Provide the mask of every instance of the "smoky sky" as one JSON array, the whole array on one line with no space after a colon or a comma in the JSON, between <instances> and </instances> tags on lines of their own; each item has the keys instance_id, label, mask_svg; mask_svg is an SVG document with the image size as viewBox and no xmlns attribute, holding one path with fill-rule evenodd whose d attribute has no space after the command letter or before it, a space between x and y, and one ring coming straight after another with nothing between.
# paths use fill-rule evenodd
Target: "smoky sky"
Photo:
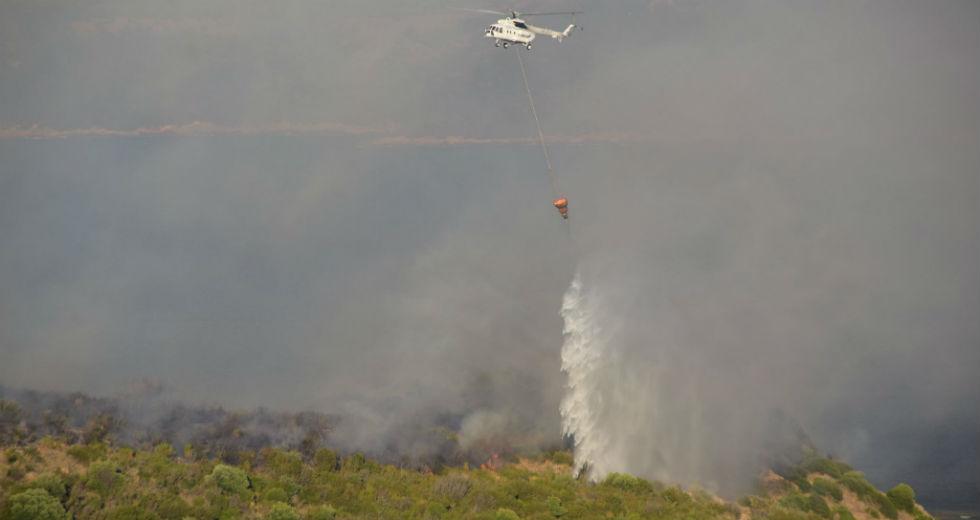
<instances>
[{"instance_id":1,"label":"smoky sky","mask_svg":"<svg viewBox=\"0 0 980 520\"><path fill-rule=\"evenodd\" d=\"M167 381L174 399L249 407L308 408L355 417L340 434L347 444L372 450L407 432L407 424L450 413L463 417L463 431L504 430L530 445L559 437L561 296L576 271L604 300L624 378L660 377L656 391L678 390L669 410L714 409L703 429L749 435L769 408L794 415L822 449L846 458L884 485L942 475L958 490L946 503L977 492L978 372L980 365L980 113L979 6L974 2L538 1L525 10L582 9L581 30L564 42L538 41L525 62L562 191L570 198L570 233L554 211L541 151L525 140L535 134L513 50L494 49L481 35L495 18L463 12L444 2L215 2L5 2L0 8L0 373L3 385L112 394L127 381L147 376ZM655 462L636 470L657 476ZM541 20L561 28L566 19Z\"/></svg>"}]
</instances>

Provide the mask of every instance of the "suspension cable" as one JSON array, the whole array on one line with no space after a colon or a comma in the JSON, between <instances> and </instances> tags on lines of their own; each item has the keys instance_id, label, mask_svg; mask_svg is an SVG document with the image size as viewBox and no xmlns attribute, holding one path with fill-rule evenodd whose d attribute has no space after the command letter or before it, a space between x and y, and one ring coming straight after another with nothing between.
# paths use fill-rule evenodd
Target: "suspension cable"
<instances>
[{"instance_id":1,"label":"suspension cable","mask_svg":"<svg viewBox=\"0 0 980 520\"><path fill-rule=\"evenodd\" d=\"M528 98L531 110L536 126L539 142L543 152L547 167L547 171L552 189L556 197L560 198L561 196L557 181L552 165L547 147L541 127L540 121L536 111L527 76L525 65L523 61L522 55L519 45L515 50L519 60L523 81Z\"/></svg>"}]
</instances>

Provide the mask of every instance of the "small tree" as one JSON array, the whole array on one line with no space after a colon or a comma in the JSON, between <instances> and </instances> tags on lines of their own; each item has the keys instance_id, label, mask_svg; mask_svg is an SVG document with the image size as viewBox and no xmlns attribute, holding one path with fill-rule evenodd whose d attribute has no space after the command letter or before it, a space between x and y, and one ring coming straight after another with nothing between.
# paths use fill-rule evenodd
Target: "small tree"
<instances>
[{"instance_id":1,"label":"small tree","mask_svg":"<svg viewBox=\"0 0 980 520\"><path fill-rule=\"evenodd\" d=\"M270 520L300 520L299 516L293 508L287 504L278 501L277 503L273 504L267 517Z\"/></svg>"},{"instance_id":2,"label":"small tree","mask_svg":"<svg viewBox=\"0 0 980 520\"><path fill-rule=\"evenodd\" d=\"M899 509L912 513L915 509L915 494L913 488L909 485L904 483L900 483L888 491L887 495L891 502Z\"/></svg>"},{"instance_id":3,"label":"small tree","mask_svg":"<svg viewBox=\"0 0 980 520\"><path fill-rule=\"evenodd\" d=\"M241 469L223 464L217 464L208 478L222 491L229 494L239 495L245 493L250 485L248 478L245 472Z\"/></svg>"},{"instance_id":4,"label":"small tree","mask_svg":"<svg viewBox=\"0 0 980 520\"><path fill-rule=\"evenodd\" d=\"M63 480L59 475L51 473L42 473L35 478L29 485L30 487L44 490L51 496L59 500L65 499L67 489Z\"/></svg>"},{"instance_id":5,"label":"small tree","mask_svg":"<svg viewBox=\"0 0 980 520\"><path fill-rule=\"evenodd\" d=\"M9 519L14 520L66 520L66 513L60 502L43 490L34 488L11 496L9 500Z\"/></svg>"},{"instance_id":6,"label":"small tree","mask_svg":"<svg viewBox=\"0 0 980 520\"><path fill-rule=\"evenodd\" d=\"M550 513L554 518L559 518L566 514L567 510L562 505L560 498L554 496L550 496L547 500L546 503Z\"/></svg>"}]
</instances>

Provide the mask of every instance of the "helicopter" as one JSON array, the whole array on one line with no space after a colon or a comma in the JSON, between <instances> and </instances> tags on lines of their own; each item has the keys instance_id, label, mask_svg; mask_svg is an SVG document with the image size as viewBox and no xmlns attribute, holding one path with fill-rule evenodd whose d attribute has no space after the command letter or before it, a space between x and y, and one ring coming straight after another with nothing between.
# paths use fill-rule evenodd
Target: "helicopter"
<instances>
[{"instance_id":1,"label":"helicopter","mask_svg":"<svg viewBox=\"0 0 980 520\"><path fill-rule=\"evenodd\" d=\"M533 13L521 13L516 11L504 12L479 9L474 9L470 11L492 14L496 14L506 16L486 28L485 37L494 39L494 46L507 48L511 45L520 45L530 50L537 35L543 35L548 36L561 42L576 26L574 22L574 15L582 13L579 11L551 12ZM549 16L551 15L572 15L572 22L561 32L543 27L536 26L526 22L522 17L533 16Z\"/></svg>"}]
</instances>

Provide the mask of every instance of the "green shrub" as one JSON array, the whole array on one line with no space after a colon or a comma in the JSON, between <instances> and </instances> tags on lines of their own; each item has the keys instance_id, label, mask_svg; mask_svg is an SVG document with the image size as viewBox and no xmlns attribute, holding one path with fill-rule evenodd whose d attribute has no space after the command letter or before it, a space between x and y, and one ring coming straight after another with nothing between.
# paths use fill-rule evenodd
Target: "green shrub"
<instances>
[{"instance_id":1,"label":"green shrub","mask_svg":"<svg viewBox=\"0 0 980 520\"><path fill-rule=\"evenodd\" d=\"M934 520L933 517L923 511L922 509L916 508L913 514L915 520Z\"/></svg>"},{"instance_id":2,"label":"green shrub","mask_svg":"<svg viewBox=\"0 0 980 520\"><path fill-rule=\"evenodd\" d=\"M44 490L50 495L60 501L66 497L67 490L63 479L58 475L51 473L42 473L29 483L29 488L35 488Z\"/></svg>"},{"instance_id":3,"label":"green shrub","mask_svg":"<svg viewBox=\"0 0 980 520\"><path fill-rule=\"evenodd\" d=\"M105 457L107 453L107 449L105 445L101 443L93 443L87 444L74 445L68 448L67 454L81 463L86 464Z\"/></svg>"},{"instance_id":4,"label":"green shrub","mask_svg":"<svg viewBox=\"0 0 980 520\"><path fill-rule=\"evenodd\" d=\"M272 505L269 513L266 518L269 520L300 520L299 516L293 508L287 504L279 502Z\"/></svg>"},{"instance_id":5,"label":"green shrub","mask_svg":"<svg viewBox=\"0 0 980 520\"><path fill-rule=\"evenodd\" d=\"M808 499L807 508L808 511L815 513L825 518L831 518L831 510L822 497L814 494L810 494Z\"/></svg>"},{"instance_id":6,"label":"green shrub","mask_svg":"<svg viewBox=\"0 0 980 520\"><path fill-rule=\"evenodd\" d=\"M627 474L614 472L607 475L605 479L602 481L602 485L619 489L625 491L637 493L640 492L647 492L652 490L652 485L646 480Z\"/></svg>"},{"instance_id":7,"label":"green shrub","mask_svg":"<svg viewBox=\"0 0 980 520\"><path fill-rule=\"evenodd\" d=\"M324 448L317 451L314 457L314 462L315 466L318 471L334 471L336 468L338 458L335 452L329 449Z\"/></svg>"},{"instance_id":8,"label":"green shrub","mask_svg":"<svg viewBox=\"0 0 980 520\"><path fill-rule=\"evenodd\" d=\"M887 495L891 502L899 509L912 513L915 511L915 494L913 488L907 484L903 483L900 483L888 491Z\"/></svg>"},{"instance_id":9,"label":"green shrub","mask_svg":"<svg viewBox=\"0 0 980 520\"><path fill-rule=\"evenodd\" d=\"M343 460L341 467L342 471L346 472L355 473L365 469L372 473L380 469L377 463L369 460L361 453L354 453Z\"/></svg>"},{"instance_id":10,"label":"green shrub","mask_svg":"<svg viewBox=\"0 0 980 520\"><path fill-rule=\"evenodd\" d=\"M520 517L513 510L505 508L499 508L496 512L495 516L495 520L520 520Z\"/></svg>"},{"instance_id":11,"label":"green shrub","mask_svg":"<svg viewBox=\"0 0 980 520\"><path fill-rule=\"evenodd\" d=\"M812 487L813 492L819 495L832 498L837 501L841 501L843 498L843 493L841 487L833 481L829 479L821 477L818 477L813 480Z\"/></svg>"},{"instance_id":12,"label":"green shrub","mask_svg":"<svg viewBox=\"0 0 980 520\"><path fill-rule=\"evenodd\" d=\"M92 463L89 467L84 481L86 488L96 492L102 497L106 497L113 493L122 483L124 479L120 469L113 463L107 460L101 460Z\"/></svg>"},{"instance_id":13,"label":"green shrub","mask_svg":"<svg viewBox=\"0 0 980 520\"><path fill-rule=\"evenodd\" d=\"M191 515L192 510L189 504L178 495L174 495L158 493L150 493L140 498L138 502L139 507L145 510L154 512L162 518L169 519L180 519Z\"/></svg>"},{"instance_id":14,"label":"green shrub","mask_svg":"<svg viewBox=\"0 0 980 520\"><path fill-rule=\"evenodd\" d=\"M676 486L671 486L663 491L662 495L664 499L673 504L682 504L690 501L690 496L680 488Z\"/></svg>"},{"instance_id":15,"label":"green shrub","mask_svg":"<svg viewBox=\"0 0 980 520\"><path fill-rule=\"evenodd\" d=\"M807 496L796 492L792 492L782 497L779 501L779 505L785 508L808 512L809 508Z\"/></svg>"},{"instance_id":16,"label":"green shrub","mask_svg":"<svg viewBox=\"0 0 980 520\"><path fill-rule=\"evenodd\" d=\"M814 472L826 474L838 479L853 468L842 462L822 457L812 457L804 461L801 466L805 472L810 473Z\"/></svg>"},{"instance_id":17,"label":"green shrub","mask_svg":"<svg viewBox=\"0 0 980 520\"><path fill-rule=\"evenodd\" d=\"M8 506L10 520L66 520L66 513L60 502L42 489L34 488L10 496Z\"/></svg>"},{"instance_id":18,"label":"green shrub","mask_svg":"<svg viewBox=\"0 0 980 520\"><path fill-rule=\"evenodd\" d=\"M246 492L249 487L249 481L245 472L238 468L222 464L217 464L212 471L208 478L223 492L229 494L240 495Z\"/></svg>"},{"instance_id":19,"label":"green shrub","mask_svg":"<svg viewBox=\"0 0 980 520\"><path fill-rule=\"evenodd\" d=\"M838 520L855 520L855 518L848 508L843 506L839 506L835 511L837 514Z\"/></svg>"},{"instance_id":20,"label":"green shrub","mask_svg":"<svg viewBox=\"0 0 980 520\"><path fill-rule=\"evenodd\" d=\"M286 502L289 500L289 496L283 488L279 487L273 487L266 490L262 495L262 500L269 502Z\"/></svg>"},{"instance_id":21,"label":"green shrub","mask_svg":"<svg viewBox=\"0 0 980 520\"><path fill-rule=\"evenodd\" d=\"M554 518L559 518L567 513L567 509L565 509L562 505L561 499L554 496L550 496L546 502L549 512Z\"/></svg>"},{"instance_id":22,"label":"green shrub","mask_svg":"<svg viewBox=\"0 0 980 520\"><path fill-rule=\"evenodd\" d=\"M892 520L897 520L898 516L898 510L888 497L885 494L875 491L873 497L882 515Z\"/></svg>"},{"instance_id":23,"label":"green shrub","mask_svg":"<svg viewBox=\"0 0 980 520\"><path fill-rule=\"evenodd\" d=\"M297 452L287 452L272 448L274 449L266 449L262 451L263 461L263 466L269 469L271 473L278 477L289 476L289 477L298 478L302 471L303 464L301 455Z\"/></svg>"},{"instance_id":24,"label":"green shrub","mask_svg":"<svg viewBox=\"0 0 980 520\"><path fill-rule=\"evenodd\" d=\"M878 491L866 479L863 473L856 471L849 471L844 473L840 479L841 484L862 498L873 496Z\"/></svg>"},{"instance_id":25,"label":"green shrub","mask_svg":"<svg viewBox=\"0 0 980 520\"><path fill-rule=\"evenodd\" d=\"M442 518L448 510L447 506L437 501L429 502L425 510L426 516L428 518Z\"/></svg>"},{"instance_id":26,"label":"green shrub","mask_svg":"<svg viewBox=\"0 0 980 520\"><path fill-rule=\"evenodd\" d=\"M558 464L570 466L574 465L574 459L573 455L570 451L564 450L556 450L546 454L546 459Z\"/></svg>"}]
</instances>

